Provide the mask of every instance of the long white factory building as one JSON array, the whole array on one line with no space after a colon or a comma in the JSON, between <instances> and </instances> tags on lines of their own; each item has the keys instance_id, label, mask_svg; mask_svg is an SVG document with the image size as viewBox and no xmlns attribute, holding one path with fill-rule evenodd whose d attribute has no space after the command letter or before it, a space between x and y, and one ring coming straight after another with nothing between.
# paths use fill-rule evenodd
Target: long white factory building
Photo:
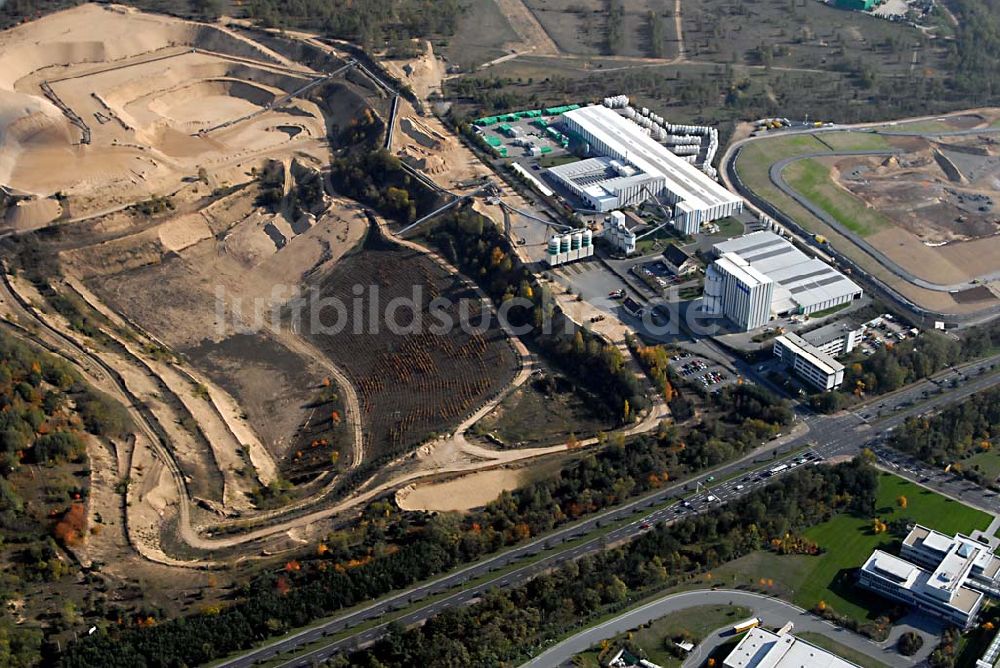
<instances>
[{"instance_id":1,"label":"long white factory building","mask_svg":"<svg viewBox=\"0 0 1000 668\"><path fill-rule=\"evenodd\" d=\"M674 226L686 234L697 233L702 223L709 222L740 212L743 207L743 200L684 159L676 155L648 135L647 130L606 106L593 105L566 112L561 116L568 130L590 144L592 154L603 156L554 168L548 171L597 211L605 212L640 202L648 197L646 189L674 207Z\"/></svg>"},{"instance_id":2,"label":"long white factory building","mask_svg":"<svg viewBox=\"0 0 1000 668\"><path fill-rule=\"evenodd\" d=\"M772 317L815 313L859 299L863 293L861 288L839 271L817 258L810 258L785 239L770 231L759 231L717 244L712 248L718 258L706 271L704 307L707 312L725 316L746 331L762 326ZM765 297L768 301L766 308L760 304Z\"/></svg>"}]
</instances>

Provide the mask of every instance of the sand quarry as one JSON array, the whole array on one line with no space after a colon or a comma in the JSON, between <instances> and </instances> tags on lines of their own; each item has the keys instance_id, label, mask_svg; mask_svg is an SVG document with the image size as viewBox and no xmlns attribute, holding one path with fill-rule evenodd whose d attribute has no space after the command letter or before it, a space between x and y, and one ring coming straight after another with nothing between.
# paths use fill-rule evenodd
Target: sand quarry
<instances>
[{"instance_id":1,"label":"sand quarry","mask_svg":"<svg viewBox=\"0 0 1000 668\"><path fill-rule=\"evenodd\" d=\"M58 235L33 235L45 257L58 263L62 276L49 286L88 317L100 338L76 329L25 274L11 275L0 304L12 322L39 321L54 328L42 338L73 360L87 379L129 407L137 427L135 440L117 447L115 473L97 477L90 510L125 527L128 546L89 544L90 557L118 565L128 578L130 549L163 566L203 567L281 554L324 532L363 502L428 477L467 474L563 451L566 446L500 453L464 438L465 431L528 377L527 350L498 331L492 345L505 353L507 376L482 376L482 346L467 346L470 370L451 374L468 400L430 426L442 442L390 453L396 458L377 468L368 464L385 455L373 438L370 378L353 378L348 364L277 312L300 290L328 286L338 267L371 260L366 239L386 225L328 188L328 166L345 127L368 111L384 124L393 100L342 52L307 35L256 31L239 22L210 25L138 12L114 5L82 5L0 33L0 180L7 205L0 235L58 225ZM401 99L391 150L443 187L460 191L472 188L490 172L436 119ZM520 470L499 469L468 480L452 480L444 493L460 498L454 509L478 506L522 481ZM457 280L458 271L421 247L401 241L407 255L393 270L416 284L438 274ZM408 69L423 77L427 94L440 84L440 66L430 49ZM280 174L278 191L262 201L264 172ZM434 494L422 488L408 504L435 506ZM267 487L283 480L295 483L280 497L268 498ZM133 481L123 505L113 483L126 477ZM318 183L324 186L303 205L300 187ZM429 350L410 340L398 356L416 345L415 360L425 360ZM485 378L498 386L481 390L469 383ZM429 374L413 372L415 384L427 386Z\"/></svg>"},{"instance_id":2,"label":"sand quarry","mask_svg":"<svg viewBox=\"0 0 1000 668\"><path fill-rule=\"evenodd\" d=\"M228 181L262 156L299 151L317 154L327 134L322 114L313 102L290 95L325 77L228 28L145 14L119 6L83 5L18 27L0 36L0 182L10 192L32 197L12 210L7 223L18 228L39 226L60 217L80 217L108 210L152 194L169 194L202 169L220 182ZM58 194L58 203L29 204Z\"/></svg>"}]
</instances>

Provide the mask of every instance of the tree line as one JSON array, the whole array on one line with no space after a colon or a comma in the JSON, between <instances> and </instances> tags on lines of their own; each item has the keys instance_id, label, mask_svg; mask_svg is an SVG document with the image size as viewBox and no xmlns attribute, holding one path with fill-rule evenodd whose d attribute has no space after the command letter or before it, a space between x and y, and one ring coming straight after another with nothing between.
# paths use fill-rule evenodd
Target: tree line
<instances>
[{"instance_id":1,"label":"tree line","mask_svg":"<svg viewBox=\"0 0 1000 668\"><path fill-rule=\"evenodd\" d=\"M444 215L427 234L427 241L467 275L477 281L498 306L518 297L525 305L516 305L506 310L508 321L515 326L529 326L531 331L521 339L538 349L570 378L577 390L586 394L592 407L605 416L619 417L624 422L632 421L636 414L648 406L648 400L618 348L569 321L561 312L550 289L540 284L528 268L523 265L507 238L494 223L468 206Z\"/></svg>"},{"instance_id":2,"label":"tree line","mask_svg":"<svg viewBox=\"0 0 1000 668\"><path fill-rule=\"evenodd\" d=\"M1000 389L995 388L975 395L968 400L951 405L939 413L929 417L920 416L910 418L894 432L889 442L892 447L941 468L951 465L951 471L984 486L997 487L996 480L983 474L977 465L968 465L962 461L979 453L991 451L997 436L996 428L1000 423Z\"/></svg>"},{"instance_id":3,"label":"tree line","mask_svg":"<svg viewBox=\"0 0 1000 668\"><path fill-rule=\"evenodd\" d=\"M407 630L396 627L369 649L333 658L331 667L381 668L395 666L438 666L461 665L492 666L516 664L543 649L551 641L594 620L620 610L658 590L683 583L722 564L786 539L841 512L870 512L874 505L878 477L872 469L858 459L835 467L810 467L754 492L739 501L722 506L715 512L701 514L668 526L661 523L627 545L585 557L538 576L525 585L489 591L480 602L472 606L447 609L422 626Z\"/></svg>"},{"instance_id":4,"label":"tree line","mask_svg":"<svg viewBox=\"0 0 1000 668\"><path fill-rule=\"evenodd\" d=\"M930 330L895 344L889 342L871 355L865 356L855 353L853 359L845 362L844 383L838 391L815 394L810 400L813 407L824 412L834 412L863 398L888 393L933 375L951 366L979 358L1000 347L1000 320L987 324L971 328L959 339L954 339Z\"/></svg>"},{"instance_id":5,"label":"tree line","mask_svg":"<svg viewBox=\"0 0 1000 668\"><path fill-rule=\"evenodd\" d=\"M86 385L66 362L41 352L0 331L0 545L4 552L0 600L10 601L24 596L23 588L30 583L56 583L74 571L73 559L63 552L84 540L87 532L88 477L77 475L87 471L86 432L104 437L121 438L131 431L131 423L122 406ZM25 666L37 664L42 658L42 632L53 633L65 627L59 616L16 624L6 605L0 615L0 665Z\"/></svg>"}]
</instances>

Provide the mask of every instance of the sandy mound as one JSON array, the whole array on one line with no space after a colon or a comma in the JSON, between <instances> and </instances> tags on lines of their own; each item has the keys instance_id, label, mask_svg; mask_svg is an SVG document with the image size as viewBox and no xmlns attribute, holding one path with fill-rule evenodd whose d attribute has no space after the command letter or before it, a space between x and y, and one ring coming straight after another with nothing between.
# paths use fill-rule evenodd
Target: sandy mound
<instances>
[{"instance_id":1,"label":"sandy mound","mask_svg":"<svg viewBox=\"0 0 1000 668\"><path fill-rule=\"evenodd\" d=\"M28 230L42 227L55 220L62 214L62 209L58 201L48 198L23 200L7 209L5 217L6 224L17 230Z\"/></svg>"},{"instance_id":2,"label":"sandy mound","mask_svg":"<svg viewBox=\"0 0 1000 668\"><path fill-rule=\"evenodd\" d=\"M524 483L525 473L523 469L495 469L467 475L447 482L408 486L398 491L396 495L397 505L404 510L443 511L462 511L483 506L497 498L502 492L514 489Z\"/></svg>"}]
</instances>

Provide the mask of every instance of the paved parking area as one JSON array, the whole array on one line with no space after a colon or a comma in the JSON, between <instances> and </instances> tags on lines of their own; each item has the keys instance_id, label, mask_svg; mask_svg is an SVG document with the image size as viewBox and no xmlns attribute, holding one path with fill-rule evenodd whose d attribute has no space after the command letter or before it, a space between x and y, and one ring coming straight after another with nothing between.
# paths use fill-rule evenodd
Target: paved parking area
<instances>
[{"instance_id":1,"label":"paved parking area","mask_svg":"<svg viewBox=\"0 0 1000 668\"><path fill-rule=\"evenodd\" d=\"M736 379L733 373L713 361L685 351L676 353L671 357L670 366L686 380L694 384L700 384L709 392L716 392L727 385L735 383Z\"/></svg>"},{"instance_id":2,"label":"paved parking area","mask_svg":"<svg viewBox=\"0 0 1000 668\"><path fill-rule=\"evenodd\" d=\"M860 347L863 354L870 355L889 342L894 343L919 336L919 331L909 327L889 316L882 316L875 319L876 324L870 324L866 327Z\"/></svg>"}]
</instances>

